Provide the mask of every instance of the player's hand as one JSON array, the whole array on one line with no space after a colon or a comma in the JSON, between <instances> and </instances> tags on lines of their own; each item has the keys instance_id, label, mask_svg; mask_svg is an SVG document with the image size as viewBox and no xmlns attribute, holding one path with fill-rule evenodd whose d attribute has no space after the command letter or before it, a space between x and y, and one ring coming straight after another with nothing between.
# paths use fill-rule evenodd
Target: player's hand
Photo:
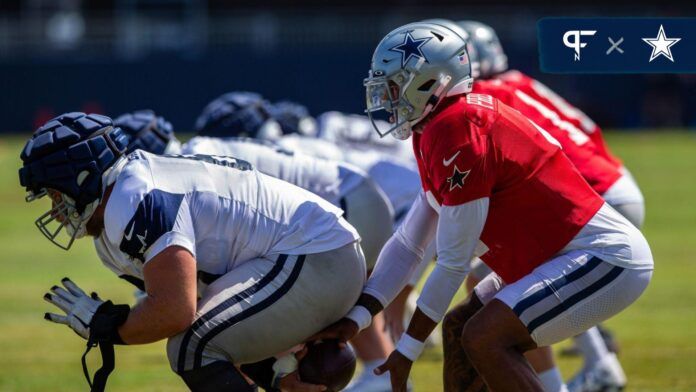
<instances>
[{"instance_id":1,"label":"player's hand","mask_svg":"<svg viewBox=\"0 0 696 392\"><path fill-rule=\"evenodd\" d=\"M278 385L279 389L284 392L321 392L326 390L326 387L322 385L311 384L302 382L299 377L299 373L297 370L282 377ZM298 364L309 350L305 347L295 354Z\"/></svg>"},{"instance_id":2,"label":"player's hand","mask_svg":"<svg viewBox=\"0 0 696 392\"><path fill-rule=\"evenodd\" d=\"M354 320L344 317L307 339L306 342L311 342L319 340L326 340L335 339L341 342L345 342L353 338L359 331L359 327Z\"/></svg>"},{"instance_id":3,"label":"player's hand","mask_svg":"<svg viewBox=\"0 0 696 392\"><path fill-rule=\"evenodd\" d=\"M104 302L94 293L90 296L68 278L64 278L61 282L64 287L57 286L53 286L50 292L44 295L44 299L57 307L66 314L45 313L44 318L49 321L67 325L83 338L88 339L90 334L89 327L92 318L99 308Z\"/></svg>"},{"instance_id":4,"label":"player's hand","mask_svg":"<svg viewBox=\"0 0 696 392\"><path fill-rule=\"evenodd\" d=\"M407 385L410 372L413 362L404 356L399 351L394 350L385 362L374 370L375 375L381 375L388 371L390 376L392 391L397 392L407 392Z\"/></svg>"}]
</instances>

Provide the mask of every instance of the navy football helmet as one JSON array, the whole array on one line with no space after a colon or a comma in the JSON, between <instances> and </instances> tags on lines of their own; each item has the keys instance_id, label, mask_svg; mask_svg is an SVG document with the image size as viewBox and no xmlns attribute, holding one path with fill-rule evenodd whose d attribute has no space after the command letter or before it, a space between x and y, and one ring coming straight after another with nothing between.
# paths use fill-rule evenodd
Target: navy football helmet
<instances>
[{"instance_id":1,"label":"navy football helmet","mask_svg":"<svg viewBox=\"0 0 696 392\"><path fill-rule=\"evenodd\" d=\"M63 114L51 120L35 131L31 138L26 144L20 156L24 166L19 170L20 183L27 191L26 201L30 202L49 194L53 204L51 209L36 219L35 223L41 232L53 243L64 249L69 249L75 239L85 235L87 223L96 209L107 186L115 181L115 176L110 175L115 167L125 165L125 160L118 161L125 153L129 138L120 128L114 127L111 118L102 115L75 112ZM67 239L63 239L62 233L67 233Z\"/></svg>"},{"instance_id":2,"label":"navy football helmet","mask_svg":"<svg viewBox=\"0 0 696 392\"><path fill-rule=\"evenodd\" d=\"M162 117L157 115L151 110L141 110L130 113L125 113L114 120L114 125L122 129L129 137L129 144L127 150L127 154L137 149L143 150L157 155L166 154L176 154L180 153L181 145L174 133L172 125Z\"/></svg>"},{"instance_id":3,"label":"navy football helmet","mask_svg":"<svg viewBox=\"0 0 696 392\"><path fill-rule=\"evenodd\" d=\"M281 127L272 120L268 112L268 103L258 94L246 92L231 92L218 97L207 105L196 121L195 130L199 136L218 137L245 137L274 139L282 135Z\"/></svg>"},{"instance_id":4,"label":"navy football helmet","mask_svg":"<svg viewBox=\"0 0 696 392\"><path fill-rule=\"evenodd\" d=\"M292 134L296 133L308 136L316 136L317 132L317 127L316 120L310 114L308 110L305 106L295 102L289 101L280 101L268 106L269 115L280 125L283 134Z\"/></svg>"}]
</instances>

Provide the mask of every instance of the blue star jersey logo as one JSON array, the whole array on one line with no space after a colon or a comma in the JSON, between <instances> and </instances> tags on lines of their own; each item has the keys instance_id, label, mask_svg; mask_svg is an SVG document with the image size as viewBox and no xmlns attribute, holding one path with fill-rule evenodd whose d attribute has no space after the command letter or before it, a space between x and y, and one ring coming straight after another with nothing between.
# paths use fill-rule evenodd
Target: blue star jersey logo
<instances>
[{"instance_id":1,"label":"blue star jersey logo","mask_svg":"<svg viewBox=\"0 0 696 392\"><path fill-rule=\"evenodd\" d=\"M417 58L423 58L427 63L428 61L421 49L422 46L429 41L432 37L423 38L415 39L411 36L411 32L409 30L406 34L402 43L389 49L391 51L400 52L402 56L402 60L401 62L403 68L412 57Z\"/></svg>"}]
</instances>

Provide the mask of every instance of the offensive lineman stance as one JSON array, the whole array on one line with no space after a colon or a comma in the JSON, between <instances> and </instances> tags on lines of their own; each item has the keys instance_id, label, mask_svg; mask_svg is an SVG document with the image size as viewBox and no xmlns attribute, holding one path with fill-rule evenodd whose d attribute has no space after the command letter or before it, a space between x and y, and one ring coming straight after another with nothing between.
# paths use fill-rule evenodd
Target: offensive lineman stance
<instances>
[{"instance_id":1,"label":"offensive lineman stance","mask_svg":"<svg viewBox=\"0 0 696 392\"><path fill-rule=\"evenodd\" d=\"M480 282L470 300L449 312L444 323L463 322L460 343L465 352L456 363L445 363L445 390L480 389L481 379L493 391L541 391L543 386L521 353L534 348L549 345L579 333L623 310L640 296L651 279L653 264L649 246L640 232L602 200L581 177L550 135L514 110L487 95L469 94L473 84L465 41L450 29L433 24L415 23L391 31L376 48L369 77L365 80L368 115L386 109L394 126L388 132L403 140L412 135L424 189L401 227L387 243L356 307L344 318L314 337L350 338L395 297L421 258L424 247L437 231L438 262L425 285L409 327L387 362L378 368L378 372L390 372L394 391L403 391L412 364L422 352L423 341L447 312L448 305L469 271L472 256L479 256L496 272Z\"/></svg>"},{"instance_id":2,"label":"offensive lineman stance","mask_svg":"<svg viewBox=\"0 0 696 392\"><path fill-rule=\"evenodd\" d=\"M343 149L329 142L311 137L314 121L303 106L295 103L287 102L272 105L262 100L240 104L239 99L235 99L237 93L228 93L214 100L206 106L196 123L197 135L183 146L184 153L210 153L233 156L248 160L261 172L289 182L311 191L344 210L344 218L358 231L365 256L368 272L373 268L380 251L392 232L393 214L391 205L383 192L367 173L354 166L344 163ZM385 360L394 347L383 330L381 316L370 327L364 330L350 342L363 365L363 372L345 389L349 391L370 392L385 392L390 390L389 379L375 375L372 370Z\"/></svg>"},{"instance_id":3,"label":"offensive lineman stance","mask_svg":"<svg viewBox=\"0 0 696 392\"><path fill-rule=\"evenodd\" d=\"M37 226L53 242L65 249L83 235L103 236L109 251L124 253L136 278L142 279L147 295L133 308L88 296L68 279L63 280L64 288L55 286L45 298L63 311L66 315L46 314L48 320L68 325L82 337L96 343L143 344L169 338L167 349L171 366L193 391L229 390L255 391L232 364L241 365L243 372L265 388L320 391L325 388L302 383L295 372L275 368L273 355L287 350L345 314L356 301L365 280L365 266L356 231L341 217L341 211L313 194L263 174L244 161L215 156L157 156L138 150L124 157L128 141L122 131L105 116L68 113L53 119L36 131L21 153L20 183L28 189L28 202L49 194L54 207L37 220ZM206 285L197 281L210 280L197 301L196 290Z\"/></svg>"}]
</instances>

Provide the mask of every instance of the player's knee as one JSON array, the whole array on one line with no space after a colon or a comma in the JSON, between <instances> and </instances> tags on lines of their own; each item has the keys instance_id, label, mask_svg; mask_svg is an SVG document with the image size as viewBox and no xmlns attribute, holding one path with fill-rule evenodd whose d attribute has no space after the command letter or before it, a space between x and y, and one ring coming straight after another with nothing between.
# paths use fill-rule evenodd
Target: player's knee
<instances>
[{"instance_id":1,"label":"player's knee","mask_svg":"<svg viewBox=\"0 0 696 392\"><path fill-rule=\"evenodd\" d=\"M447 344L454 340L456 341L461 335L463 327L466 321L466 319L462 313L456 308L447 313L444 317L442 322L443 338Z\"/></svg>"},{"instance_id":2,"label":"player's knee","mask_svg":"<svg viewBox=\"0 0 696 392\"><path fill-rule=\"evenodd\" d=\"M460 338L460 343L472 361L482 358L487 358L488 353L492 350L499 348L501 341L496 335L496 329L488 324L484 315L478 313L474 315L464 324Z\"/></svg>"}]
</instances>

